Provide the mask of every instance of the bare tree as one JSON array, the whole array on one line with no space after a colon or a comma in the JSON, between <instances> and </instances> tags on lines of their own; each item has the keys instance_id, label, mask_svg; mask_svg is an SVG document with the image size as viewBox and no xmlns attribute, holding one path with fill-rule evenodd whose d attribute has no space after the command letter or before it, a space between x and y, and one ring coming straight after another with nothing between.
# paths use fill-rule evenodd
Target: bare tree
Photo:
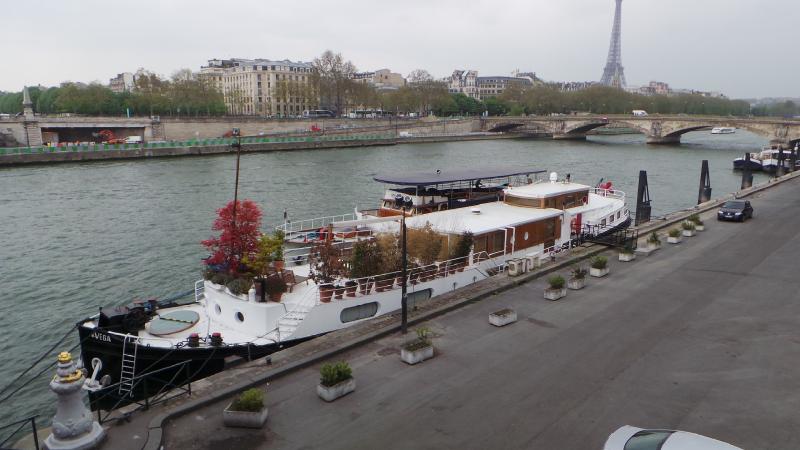
<instances>
[{"instance_id":1,"label":"bare tree","mask_svg":"<svg viewBox=\"0 0 800 450\"><path fill-rule=\"evenodd\" d=\"M327 50L319 57L314 59L312 64L314 71L312 76L312 80L320 97L321 102L323 105L332 107L337 113L341 113L343 104L348 100L347 95L350 90L352 93L354 81L351 78L356 71L356 68L351 61L345 61L340 53L334 54L331 50Z\"/></svg>"}]
</instances>

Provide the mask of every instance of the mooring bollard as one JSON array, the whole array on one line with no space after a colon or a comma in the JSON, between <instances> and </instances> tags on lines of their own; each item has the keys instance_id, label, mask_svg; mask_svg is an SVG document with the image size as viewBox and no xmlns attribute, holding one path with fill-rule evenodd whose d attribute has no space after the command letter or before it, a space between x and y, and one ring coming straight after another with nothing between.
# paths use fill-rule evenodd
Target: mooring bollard
<instances>
[{"instance_id":1,"label":"mooring bollard","mask_svg":"<svg viewBox=\"0 0 800 450\"><path fill-rule=\"evenodd\" d=\"M752 187L753 181L753 176L751 172L750 166L751 162L751 155L746 152L745 157L744 167L742 172L741 189L747 189Z\"/></svg>"},{"instance_id":2,"label":"mooring bollard","mask_svg":"<svg viewBox=\"0 0 800 450\"><path fill-rule=\"evenodd\" d=\"M640 169L636 204L635 221L634 225L637 226L649 222L651 218L651 200L649 194L649 190L647 178L647 172Z\"/></svg>"},{"instance_id":3,"label":"mooring bollard","mask_svg":"<svg viewBox=\"0 0 800 450\"><path fill-rule=\"evenodd\" d=\"M702 160L700 184L697 204L708 202L710 200L711 196L712 189L710 183L710 178L709 171L708 160Z\"/></svg>"},{"instance_id":4,"label":"mooring bollard","mask_svg":"<svg viewBox=\"0 0 800 450\"><path fill-rule=\"evenodd\" d=\"M45 448L52 450L65 450L88 449L96 447L105 436L105 431L93 418L92 414L82 401L85 394L83 387L85 379L82 371L76 367L69 352L59 353L56 375L50 383L50 389L58 396L56 413L52 423L52 433L45 439Z\"/></svg>"}]
</instances>

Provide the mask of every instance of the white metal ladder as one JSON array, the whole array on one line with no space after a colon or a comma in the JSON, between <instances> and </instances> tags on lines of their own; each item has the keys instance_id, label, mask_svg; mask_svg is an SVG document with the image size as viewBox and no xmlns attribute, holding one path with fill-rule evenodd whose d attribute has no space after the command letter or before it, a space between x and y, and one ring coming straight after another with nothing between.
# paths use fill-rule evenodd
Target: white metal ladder
<instances>
[{"instance_id":1,"label":"white metal ladder","mask_svg":"<svg viewBox=\"0 0 800 450\"><path fill-rule=\"evenodd\" d=\"M118 391L120 395L132 395L133 381L135 374L135 367L138 348L138 338L135 336L126 335L123 341L122 358L120 376L119 390ZM130 351L128 346L133 345L132 354Z\"/></svg>"}]
</instances>

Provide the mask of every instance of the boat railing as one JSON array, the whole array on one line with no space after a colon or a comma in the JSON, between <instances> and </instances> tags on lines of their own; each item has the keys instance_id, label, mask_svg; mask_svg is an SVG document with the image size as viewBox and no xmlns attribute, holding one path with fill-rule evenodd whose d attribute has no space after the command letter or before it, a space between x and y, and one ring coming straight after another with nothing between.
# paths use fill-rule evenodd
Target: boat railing
<instances>
[{"instance_id":1,"label":"boat railing","mask_svg":"<svg viewBox=\"0 0 800 450\"><path fill-rule=\"evenodd\" d=\"M204 291L205 287L205 283L203 282L206 281L202 279L195 282L194 291L195 298L195 302L199 303L201 299L205 297Z\"/></svg>"},{"instance_id":2,"label":"boat railing","mask_svg":"<svg viewBox=\"0 0 800 450\"><path fill-rule=\"evenodd\" d=\"M619 199L624 201L627 195L622 191L614 189L592 188L592 192L597 195L612 198Z\"/></svg>"},{"instance_id":3,"label":"boat railing","mask_svg":"<svg viewBox=\"0 0 800 450\"><path fill-rule=\"evenodd\" d=\"M298 221L288 221L285 223L275 227L276 230L284 232L286 239L290 239L291 235L300 233L304 231L318 230L336 222L349 221L356 219L354 212L340 215L327 216L309 219L305 219Z\"/></svg>"}]
</instances>

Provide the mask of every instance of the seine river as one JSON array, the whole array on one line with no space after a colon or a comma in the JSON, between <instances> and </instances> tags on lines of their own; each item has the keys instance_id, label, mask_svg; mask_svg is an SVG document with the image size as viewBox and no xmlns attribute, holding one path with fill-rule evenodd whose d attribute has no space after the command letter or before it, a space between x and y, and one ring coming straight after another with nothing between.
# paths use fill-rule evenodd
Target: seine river
<instances>
[{"instance_id":1,"label":"seine river","mask_svg":"<svg viewBox=\"0 0 800 450\"><path fill-rule=\"evenodd\" d=\"M191 289L201 273L201 260L206 254L199 241L209 237L216 210L233 197L235 158L230 155L217 156L57 165L0 169L0 285L5 293L0 300L1 364L4 374L0 389L54 343L80 319L96 312L98 307L126 303L136 298L160 298ZM654 216L693 206L697 197L701 160L709 160L714 198L739 188L741 176L731 170L732 159L767 144L762 138L746 133L711 136L707 131L686 134L680 147L645 146L643 135L592 137L586 142L539 140L502 140L408 145L347 149L248 154L241 156L240 197L255 200L265 211L265 227L280 222L285 208L291 220L352 212L354 205L375 207L385 188L371 179L375 174L399 171L518 165L571 174L574 181L594 185L603 177L628 194L629 205L633 210L639 170L647 169ZM49 370L10 400L0 404L0 425L32 413L42 413L43 421L49 424L53 397L46 386L54 371ZM77 340L72 335L58 350L70 348ZM757 173L755 183L763 183L767 178ZM46 357L48 362L55 360L55 353Z\"/></svg>"}]
</instances>

